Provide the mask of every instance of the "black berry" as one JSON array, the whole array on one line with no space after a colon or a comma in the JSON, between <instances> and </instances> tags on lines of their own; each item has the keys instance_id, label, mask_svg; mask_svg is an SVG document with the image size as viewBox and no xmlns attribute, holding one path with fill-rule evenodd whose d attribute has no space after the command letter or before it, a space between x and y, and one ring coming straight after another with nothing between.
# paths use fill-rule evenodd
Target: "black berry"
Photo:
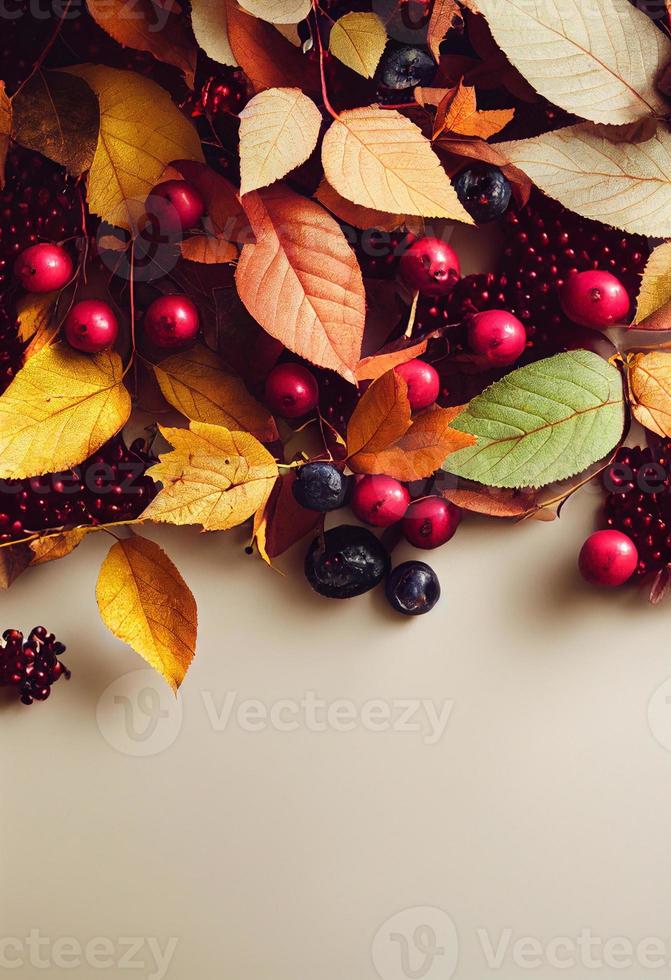
<instances>
[{"instance_id":1,"label":"black berry","mask_svg":"<svg viewBox=\"0 0 671 980\"><path fill-rule=\"evenodd\" d=\"M420 561L407 561L397 566L388 577L385 590L387 598L392 607L401 614L410 616L421 615L430 611L435 605L440 597L440 586L436 574L428 564Z\"/></svg>"},{"instance_id":2,"label":"black berry","mask_svg":"<svg viewBox=\"0 0 671 980\"><path fill-rule=\"evenodd\" d=\"M323 543L319 536L312 543L305 559L305 574L312 588L321 595L331 598L344 599L363 594L378 585L389 571L390 559L387 551L373 533L362 527L351 525L342 525L326 531Z\"/></svg>"},{"instance_id":3,"label":"black berry","mask_svg":"<svg viewBox=\"0 0 671 980\"><path fill-rule=\"evenodd\" d=\"M492 166L482 165L468 168L460 173L455 182L455 188L458 196L465 209L478 224L492 221L504 214L508 207L511 197L511 185L500 170Z\"/></svg>"},{"instance_id":4,"label":"black berry","mask_svg":"<svg viewBox=\"0 0 671 980\"><path fill-rule=\"evenodd\" d=\"M431 57L424 50L411 46L405 46L390 51L383 57L380 67L379 77L382 85L389 89L401 91L420 85L428 85L433 80L437 66Z\"/></svg>"},{"instance_id":5,"label":"black berry","mask_svg":"<svg viewBox=\"0 0 671 980\"><path fill-rule=\"evenodd\" d=\"M349 481L339 469L331 463L323 462L306 463L299 469L292 487L294 496L299 504L307 509L322 512L330 511L343 506L347 495Z\"/></svg>"}]
</instances>

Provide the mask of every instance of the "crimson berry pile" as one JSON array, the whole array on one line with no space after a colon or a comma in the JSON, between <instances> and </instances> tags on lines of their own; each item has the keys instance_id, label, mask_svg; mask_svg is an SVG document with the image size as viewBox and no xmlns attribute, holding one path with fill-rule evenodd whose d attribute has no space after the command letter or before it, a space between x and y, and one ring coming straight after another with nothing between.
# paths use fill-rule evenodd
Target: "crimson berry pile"
<instances>
[{"instance_id":1,"label":"crimson berry pile","mask_svg":"<svg viewBox=\"0 0 671 980\"><path fill-rule=\"evenodd\" d=\"M35 701L44 701L49 697L52 685L61 677L70 678L71 673L59 658L67 648L42 626L35 626L25 641L23 633L15 629L6 630L3 634L3 643L0 647L0 685L12 687L23 704L30 705Z\"/></svg>"}]
</instances>

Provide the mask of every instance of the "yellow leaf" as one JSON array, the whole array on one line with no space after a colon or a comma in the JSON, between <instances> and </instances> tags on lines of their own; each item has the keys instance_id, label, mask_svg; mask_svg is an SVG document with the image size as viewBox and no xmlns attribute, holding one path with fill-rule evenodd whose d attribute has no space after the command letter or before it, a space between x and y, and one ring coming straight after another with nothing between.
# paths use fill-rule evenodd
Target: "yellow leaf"
<instances>
[{"instance_id":1,"label":"yellow leaf","mask_svg":"<svg viewBox=\"0 0 671 980\"><path fill-rule=\"evenodd\" d=\"M495 39L513 64L539 93L555 104L583 118L604 123L627 123L649 114L665 113L669 110L655 88L655 80L660 67L671 60L671 42L656 27L651 18L625 0L477 0L477 8L486 18Z\"/></svg>"},{"instance_id":2,"label":"yellow leaf","mask_svg":"<svg viewBox=\"0 0 671 980\"><path fill-rule=\"evenodd\" d=\"M479 111L477 107L475 87L466 86L460 83L454 97L448 104L446 112L439 110L436 116L436 126L434 130L434 138L442 132L454 133L464 136L480 138L486 140L501 131L513 118L515 114L515 109L507 109Z\"/></svg>"},{"instance_id":3,"label":"yellow leaf","mask_svg":"<svg viewBox=\"0 0 671 980\"><path fill-rule=\"evenodd\" d=\"M38 538L30 542L29 546L33 555L31 565L37 565L50 562L64 557L71 553L82 541L88 532L88 528L80 527L65 531L60 533Z\"/></svg>"},{"instance_id":4,"label":"yellow leaf","mask_svg":"<svg viewBox=\"0 0 671 980\"><path fill-rule=\"evenodd\" d=\"M165 90L142 75L98 65L84 65L67 69L85 80L98 97L100 108L100 133L88 181L88 199L91 210L112 224L130 230L134 227L133 201L144 201L171 161L179 159L202 160L201 144L195 129L179 110Z\"/></svg>"},{"instance_id":5,"label":"yellow leaf","mask_svg":"<svg viewBox=\"0 0 671 980\"><path fill-rule=\"evenodd\" d=\"M638 422L646 428L664 437L671 437L671 353L663 351L656 351L644 354L640 353L627 358L626 362L629 401L632 413Z\"/></svg>"},{"instance_id":6,"label":"yellow leaf","mask_svg":"<svg viewBox=\"0 0 671 980\"><path fill-rule=\"evenodd\" d=\"M350 12L339 18L331 28L329 46L331 53L347 66L364 77L372 78L377 67L387 42L387 34L383 23L377 14L369 12Z\"/></svg>"},{"instance_id":7,"label":"yellow leaf","mask_svg":"<svg viewBox=\"0 0 671 980\"><path fill-rule=\"evenodd\" d=\"M633 233L663 237L671 237L671 134L660 129L652 139L638 144L613 143L596 133L590 124L580 124L524 140L497 144L496 148L525 173L547 194L579 214Z\"/></svg>"},{"instance_id":8,"label":"yellow leaf","mask_svg":"<svg viewBox=\"0 0 671 980\"><path fill-rule=\"evenodd\" d=\"M649 258L645 268L637 301L637 307L634 323L638 324L659 311L671 304L671 242L666 242L654 249Z\"/></svg>"},{"instance_id":9,"label":"yellow leaf","mask_svg":"<svg viewBox=\"0 0 671 980\"><path fill-rule=\"evenodd\" d=\"M19 337L22 342L26 343L37 336L45 335L50 337L58 328L51 323L58 297L58 291L44 294L33 294L27 293L19 297L17 301L17 315L19 327Z\"/></svg>"},{"instance_id":10,"label":"yellow leaf","mask_svg":"<svg viewBox=\"0 0 671 980\"><path fill-rule=\"evenodd\" d=\"M122 381L122 363L117 353L108 351L93 355L81 354L64 345L54 345L43 349L26 363L0 398L0 478L16 479L69 469L86 459L122 427L130 415L131 398Z\"/></svg>"},{"instance_id":11,"label":"yellow leaf","mask_svg":"<svg viewBox=\"0 0 671 980\"><path fill-rule=\"evenodd\" d=\"M173 355L153 367L164 396L169 403L189 419L249 432L265 443L278 438L275 422L269 412L252 397L241 380L223 368L220 358L206 347L199 345L186 352Z\"/></svg>"},{"instance_id":12,"label":"yellow leaf","mask_svg":"<svg viewBox=\"0 0 671 980\"><path fill-rule=\"evenodd\" d=\"M206 234L202 235L193 235L181 241L181 252L183 259L204 264L218 264L234 262L238 255L238 251L235 245L222 236Z\"/></svg>"},{"instance_id":13,"label":"yellow leaf","mask_svg":"<svg viewBox=\"0 0 671 980\"><path fill-rule=\"evenodd\" d=\"M199 524L206 530L225 530L243 523L264 504L278 474L277 464L272 456L255 437L246 432L230 431L224 427L192 421L189 429L161 429L162 433L175 449L161 456L159 463L148 470L152 478L163 483L163 488L143 513L143 519L175 524Z\"/></svg>"},{"instance_id":14,"label":"yellow leaf","mask_svg":"<svg viewBox=\"0 0 671 980\"><path fill-rule=\"evenodd\" d=\"M450 181L428 141L411 121L396 111L370 106L342 112L329 128L323 141L322 158L326 179L340 195L362 206L389 213L449 218L472 224L472 220L462 206Z\"/></svg>"},{"instance_id":15,"label":"yellow leaf","mask_svg":"<svg viewBox=\"0 0 671 980\"><path fill-rule=\"evenodd\" d=\"M231 67L237 67L237 61L232 51L228 36L227 11L229 0L191 0L191 17L193 30L199 45L212 60Z\"/></svg>"},{"instance_id":16,"label":"yellow leaf","mask_svg":"<svg viewBox=\"0 0 671 980\"><path fill-rule=\"evenodd\" d=\"M102 620L113 634L130 646L164 677L174 691L178 689L194 657L197 634L197 611L194 597L174 564L157 544L137 535L113 544L101 568L96 587L96 596Z\"/></svg>"},{"instance_id":17,"label":"yellow leaf","mask_svg":"<svg viewBox=\"0 0 671 980\"><path fill-rule=\"evenodd\" d=\"M311 0L241 0L240 6L248 12L259 18L271 23L284 24L296 24L305 19L312 9Z\"/></svg>"},{"instance_id":18,"label":"yellow leaf","mask_svg":"<svg viewBox=\"0 0 671 980\"><path fill-rule=\"evenodd\" d=\"M270 88L256 95L239 114L240 120L240 144L241 194L264 187L282 177L307 160L317 144L322 121L322 116L315 103L298 88Z\"/></svg>"},{"instance_id":19,"label":"yellow leaf","mask_svg":"<svg viewBox=\"0 0 671 980\"><path fill-rule=\"evenodd\" d=\"M0 81L0 188L4 187L6 157L8 152L12 126L12 103L6 94L4 81Z\"/></svg>"},{"instance_id":20,"label":"yellow leaf","mask_svg":"<svg viewBox=\"0 0 671 980\"><path fill-rule=\"evenodd\" d=\"M393 215L359 206L343 197L323 178L315 194L317 200L343 222L357 228L364 230L373 228L384 231L393 231L404 225L404 217L400 215Z\"/></svg>"}]
</instances>

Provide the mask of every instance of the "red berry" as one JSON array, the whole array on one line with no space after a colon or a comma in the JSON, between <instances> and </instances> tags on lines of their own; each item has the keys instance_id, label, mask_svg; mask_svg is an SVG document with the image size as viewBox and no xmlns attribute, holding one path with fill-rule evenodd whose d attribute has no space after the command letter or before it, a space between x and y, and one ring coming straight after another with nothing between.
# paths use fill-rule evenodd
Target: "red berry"
<instances>
[{"instance_id":1,"label":"red berry","mask_svg":"<svg viewBox=\"0 0 671 980\"><path fill-rule=\"evenodd\" d=\"M27 291L33 293L46 293L64 287L73 275L73 265L69 255L65 249L58 245L47 243L39 243L24 250L19 256L14 265L14 274L21 286Z\"/></svg>"},{"instance_id":2,"label":"red berry","mask_svg":"<svg viewBox=\"0 0 671 980\"><path fill-rule=\"evenodd\" d=\"M421 359L413 359L395 367L396 372L406 381L408 388L408 397L412 411L419 411L434 403L440 391L440 379L438 373L434 367Z\"/></svg>"},{"instance_id":3,"label":"red berry","mask_svg":"<svg viewBox=\"0 0 671 980\"><path fill-rule=\"evenodd\" d=\"M395 479L382 475L369 475L361 478L356 484L352 493L350 505L355 515L361 520L373 526L386 527L403 519L410 503L410 496L406 487Z\"/></svg>"},{"instance_id":4,"label":"red berry","mask_svg":"<svg viewBox=\"0 0 671 980\"><path fill-rule=\"evenodd\" d=\"M72 348L88 353L96 353L111 347L116 341L118 334L118 322L113 310L108 304L98 300L84 300L75 304L70 311L65 321L64 327L65 337Z\"/></svg>"},{"instance_id":5,"label":"red berry","mask_svg":"<svg viewBox=\"0 0 671 980\"><path fill-rule=\"evenodd\" d=\"M526 331L521 321L505 310L489 310L473 315L468 328L468 343L472 352L483 357L489 366L504 367L515 362L525 350L527 338Z\"/></svg>"},{"instance_id":6,"label":"red berry","mask_svg":"<svg viewBox=\"0 0 671 980\"><path fill-rule=\"evenodd\" d=\"M560 291L560 302L565 315L575 323L586 327L597 328L605 328L625 321L630 307L630 298L624 286L615 276L608 272L596 270L578 273L570 277Z\"/></svg>"},{"instance_id":7,"label":"red berry","mask_svg":"<svg viewBox=\"0 0 671 980\"><path fill-rule=\"evenodd\" d=\"M408 287L419 291L421 295L444 296L450 292L461 275L459 259L453 249L441 239L433 237L424 237L413 242L401 257L399 266L400 274Z\"/></svg>"},{"instance_id":8,"label":"red berry","mask_svg":"<svg viewBox=\"0 0 671 980\"><path fill-rule=\"evenodd\" d=\"M633 541L622 532L614 530L602 530L591 534L582 546L579 557L579 568L584 578L591 584L614 587L624 584L636 570L638 562L638 551Z\"/></svg>"},{"instance_id":9,"label":"red berry","mask_svg":"<svg viewBox=\"0 0 671 980\"><path fill-rule=\"evenodd\" d=\"M416 501L410 504L403 522L403 532L408 542L418 548L425 549L432 549L440 546L450 540L457 528L461 518L461 509L439 496L431 496Z\"/></svg>"},{"instance_id":10,"label":"red berry","mask_svg":"<svg viewBox=\"0 0 671 980\"><path fill-rule=\"evenodd\" d=\"M188 345L196 339L199 329L199 315L196 305L187 297L180 294L163 295L150 304L144 316L143 328L146 338L157 347L161 349L179 348Z\"/></svg>"},{"instance_id":11,"label":"red berry","mask_svg":"<svg viewBox=\"0 0 671 980\"><path fill-rule=\"evenodd\" d=\"M157 199L163 199L169 202L178 217L182 230L188 230L196 226L205 212L205 203L199 191L189 181L172 179L157 185L153 188L147 200L147 210L152 214L152 209L156 209Z\"/></svg>"},{"instance_id":12,"label":"red berry","mask_svg":"<svg viewBox=\"0 0 671 980\"><path fill-rule=\"evenodd\" d=\"M283 363L275 367L270 373L266 381L265 392L266 403L273 413L286 418L299 418L313 411L317 406L319 395L317 382L313 374L305 367L296 363Z\"/></svg>"}]
</instances>

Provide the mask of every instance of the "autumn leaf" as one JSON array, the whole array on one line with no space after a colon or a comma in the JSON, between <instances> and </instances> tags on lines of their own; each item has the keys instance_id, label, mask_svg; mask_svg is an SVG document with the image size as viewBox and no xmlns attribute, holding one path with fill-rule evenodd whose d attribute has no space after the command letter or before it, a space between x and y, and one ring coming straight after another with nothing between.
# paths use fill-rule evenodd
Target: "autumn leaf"
<instances>
[{"instance_id":1,"label":"autumn leaf","mask_svg":"<svg viewBox=\"0 0 671 980\"><path fill-rule=\"evenodd\" d=\"M197 611L194 597L176 567L160 547L147 539L135 535L113 544L101 568L96 587L96 596L102 620L112 633L131 647L162 675L176 693L194 657L197 634Z\"/></svg>"},{"instance_id":2,"label":"autumn leaf","mask_svg":"<svg viewBox=\"0 0 671 980\"><path fill-rule=\"evenodd\" d=\"M474 483L468 486L461 486L442 490L441 495L450 502L463 509L472 512L495 518L519 518L530 515L537 509L537 503L538 491L528 489L516 490L486 487Z\"/></svg>"},{"instance_id":3,"label":"autumn leaf","mask_svg":"<svg viewBox=\"0 0 671 980\"><path fill-rule=\"evenodd\" d=\"M195 129L174 104L165 90L142 75L98 65L69 67L67 71L81 77L88 83L98 97L100 108L100 133L88 180L88 202L91 210L112 224L130 230L134 227L132 202L145 199L171 161L179 159L202 160L201 144Z\"/></svg>"},{"instance_id":4,"label":"autumn leaf","mask_svg":"<svg viewBox=\"0 0 671 980\"><path fill-rule=\"evenodd\" d=\"M159 462L148 470L149 476L163 484L163 488L143 513L143 519L175 524L198 524L208 531L225 530L243 523L264 504L278 474L277 464L272 456L255 437L246 432L230 431L224 427L192 421L189 430L160 428L162 434L174 448L171 452L162 455Z\"/></svg>"},{"instance_id":5,"label":"autumn leaf","mask_svg":"<svg viewBox=\"0 0 671 980\"><path fill-rule=\"evenodd\" d=\"M397 341L389 345L385 350L364 358L358 364L356 370L357 381L375 380L394 368L422 355L426 351L428 344L428 339L410 342L404 338L400 341Z\"/></svg>"},{"instance_id":6,"label":"autumn leaf","mask_svg":"<svg viewBox=\"0 0 671 980\"><path fill-rule=\"evenodd\" d=\"M29 565L30 565L32 554L27 544L23 543L18 543L13 545L0 548L0 590L7 590Z\"/></svg>"},{"instance_id":7,"label":"autumn leaf","mask_svg":"<svg viewBox=\"0 0 671 980\"><path fill-rule=\"evenodd\" d=\"M486 140L498 133L514 118L515 109L507 109L480 111L477 107L475 87L466 86L461 82L452 98L447 99L445 106L442 102L435 119L434 139L443 132Z\"/></svg>"},{"instance_id":8,"label":"autumn leaf","mask_svg":"<svg viewBox=\"0 0 671 980\"><path fill-rule=\"evenodd\" d=\"M187 351L175 354L154 366L155 373L164 396L169 403L189 419L249 432L263 442L271 442L279 437L272 415L252 397L240 379L224 369L218 356L201 344Z\"/></svg>"},{"instance_id":9,"label":"autumn leaf","mask_svg":"<svg viewBox=\"0 0 671 980\"><path fill-rule=\"evenodd\" d=\"M659 350L646 353L637 353L626 358L625 363L627 374L627 387L630 407L633 415L640 424L651 431L663 437L671 437L671 353Z\"/></svg>"},{"instance_id":10,"label":"autumn leaf","mask_svg":"<svg viewBox=\"0 0 671 980\"><path fill-rule=\"evenodd\" d=\"M634 324L649 328L659 325L658 329L669 329L671 325L671 242L666 242L654 249L649 258L644 271L637 301L637 306Z\"/></svg>"},{"instance_id":11,"label":"autumn leaf","mask_svg":"<svg viewBox=\"0 0 671 980\"><path fill-rule=\"evenodd\" d=\"M79 353L63 344L46 347L26 363L0 398L0 478L20 479L65 470L82 462L118 431L129 418L131 407L130 396L122 381L122 362L113 350L91 355Z\"/></svg>"},{"instance_id":12,"label":"autumn leaf","mask_svg":"<svg viewBox=\"0 0 671 980\"><path fill-rule=\"evenodd\" d=\"M244 246L236 272L236 282L239 294L248 311L265 330L291 350L315 364L334 370L351 380L359 359L365 319L365 294L360 270L354 253L336 222L316 203L304 198L283 186L275 186L266 190L245 195L244 202L257 243Z\"/></svg>"},{"instance_id":13,"label":"autumn leaf","mask_svg":"<svg viewBox=\"0 0 671 980\"><path fill-rule=\"evenodd\" d=\"M42 294L27 293L18 297L16 305L19 339L26 344L37 337L43 337L48 340L55 334L57 327L51 324L59 294L55 292Z\"/></svg>"},{"instance_id":14,"label":"autumn leaf","mask_svg":"<svg viewBox=\"0 0 671 980\"><path fill-rule=\"evenodd\" d=\"M361 453L365 455L373 455L385 449L404 435L411 424L411 411L407 393L407 384L395 371L390 371L369 387L359 401L348 423L346 440L349 457L355 457Z\"/></svg>"},{"instance_id":15,"label":"autumn leaf","mask_svg":"<svg viewBox=\"0 0 671 980\"><path fill-rule=\"evenodd\" d=\"M228 3L227 8L227 21L229 42L235 58L257 93L267 88L294 87L298 82L307 95L321 96L320 72L317 64L308 59L271 24L262 19L253 16L233 3Z\"/></svg>"},{"instance_id":16,"label":"autumn leaf","mask_svg":"<svg viewBox=\"0 0 671 980\"><path fill-rule=\"evenodd\" d=\"M247 217L241 204L236 188L224 177L205 164L189 160L179 160L174 163L174 167L181 176L195 186L203 199L207 215L203 220L207 231L213 233L215 237L242 244L254 241Z\"/></svg>"},{"instance_id":17,"label":"autumn leaf","mask_svg":"<svg viewBox=\"0 0 671 980\"><path fill-rule=\"evenodd\" d=\"M312 8L311 0L240 0L240 5L247 11L255 16L271 23L284 24L297 24L307 18Z\"/></svg>"},{"instance_id":18,"label":"autumn leaf","mask_svg":"<svg viewBox=\"0 0 671 980\"><path fill-rule=\"evenodd\" d=\"M228 66L234 67L238 64L231 47L228 35L228 9L230 5L230 0L191 0L191 17L193 30L198 44L212 60Z\"/></svg>"},{"instance_id":19,"label":"autumn leaf","mask_svg":"<svg viewBox=\"0 0 671 980\"><path fill-rule=\"evenodd\" d=\"M159 60L179 68L184 73L188 86L193 88L197 54L197 47L187 19L172 0L133 0L132 12L128 6L128 0L87 0L88 11L99 26L123 46L150 53Z\"/></svg>"},{"instance_id":20,"label":"autumn leaf","mask_svg":"<svg viewBox=\"0 0 671 980\"><path fill-rule=\"evenodd\" d=\"M654 24L652 19L626 0L533 0L529 3L521 3L517 0L477 0L478 10L485 16L495 39L513 64L541 95L566 110L594 122L627 123L646 115L665 114L668 110L655 88L655 79L660 66L671 60L671 43Z\"/></svg>"},{"instance_id":21,"label":"autumn leaf","mask_svg":"<svg viewBox=\"0 0 671 980\"><path fill-rule=\"evenodd\" d=\"M387 34L383 23L376 13L368 12L350 12L341 17L332 25L329 42L329 51L345 65L364 77L372 79L387 43Z\"/></svg>"},{"instance_id":22,"label":"autumn leaf","mask_svg":"<svg viewBox=\"0 0 671 980\"><path fill-rule=\"evenodd\" d=\"M445 36L452 26L461 19L461 10L456 0L434 0L427 36L427 44L436 61L440 61L440 45Z\"/></svg>"},{"instance_id":23,"label":"autumn leaf","mask_svg":"<svg viewBox=\"0 0 671 980\"><path fill-rule=\"evenodd\" d=\"M256 513L254 523L254 539L260 554L267 563L271 564L272 559L278 557L300 540L319 526L322 516L319 512L309 510L301 506L295 499L292 488L296 473L292 471L279 476L264 506Z\"/></svg>"},{"instance_id":24,"label":"autumn leaf","mask_svg":"<svg viewBox=\"0 0 671 980\"><path fill-rule=\"evenodd\" d=\"M256 95L239 114L240 120L240 144L241 194L264 187L283 177L308 159L316 145L322 122L322 116L315 103L298 88L271 88Z\"/></svg>"},{"instance_id":25,"label":"autumn leaf","mask_svg":"<svg viewBox=\"0 0 671 980\"><path fill-rule=\"evenodd\" d=\"M521 141L498 144L497 149L525 173L548 195L579 214L630 232L663 237L671 236L671 134L660 129L652 139L640 144L613 143L596 133L589 124L580 124Z\"/></svg>"},{"instance_id":26,"label":"autumn leaf","mask_svg":"<svg viewBox=\"0 0 671 980\"><path fill-rule=\"evenodd\" d=\"M180 247L182 257L189 261L206 264L220 264L233 262L237 259L238 253L236 246L225 238L210 234L194 234L182 240Z\"/></svg>"},{"instance_id":27,"label":"autumn leaf","mask_svg":"<svg viewBox=\"0 0 671 980\"><path fill-rule=\"evenodd\" d=\"M30 542L29 546L32 554L31 565L38 565L61 559L71 553L81 543L90 529L83 527L78 527L55 534L39 537Z\"/></svg>"},{"instance_id":28,"label":"autumn leaf","mask_svg":"<svg viewBox=\"0 0 671 980\"><path fill-rule=\"evenodd\" d=\"M404 217L400 215L393 215L360 206L343 197L323 178L315 194L316 199L342 222L363 230L374 229L385 231L395 231L404 224Z\"/></svg>"},{"instance_id":29,"label":"autumn leaf","mask_svg":"<svg viewBox=\"0 0 671 980\"><path fill-rule=\"evenodd\" d=\"M472 224L472 219L463 208L450 181L427 140L413 123L396 111L372 106L342 112L326 132L322 148L322 159L326 179L339 194L356 204L387 213L449 218Z\"/></svg>"}]
</instances>

